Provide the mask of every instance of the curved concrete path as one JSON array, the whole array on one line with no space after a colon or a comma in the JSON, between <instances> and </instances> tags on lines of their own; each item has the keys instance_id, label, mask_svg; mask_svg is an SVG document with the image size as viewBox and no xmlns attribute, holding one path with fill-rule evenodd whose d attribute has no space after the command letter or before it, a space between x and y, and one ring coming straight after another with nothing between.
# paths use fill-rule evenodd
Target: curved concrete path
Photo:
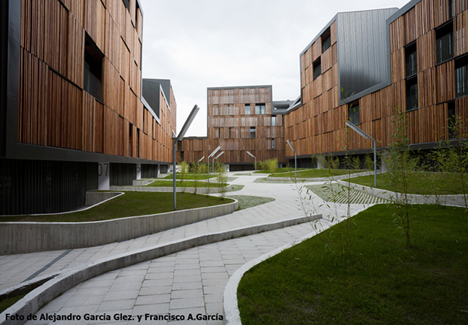
<instances>
[{"instance_id":1,"label":"curved concrete path","mask_svg":"<svg viewBox=\"0 0 468 325\"><path fill-rule=\"evenodd\" d=\"M315 230L310 223L308 223L198 247L115 271L109 272L80 284L54 300L36 314L70 314L79 315L83 318L78 323L100 324L116 322L120 324L137 323L137 318L130 321L117 321L113 318L116 313L142 316L141 322L145 322L145 315L161 315L166 313L187 319L189 314L193 315L210 316L219 320L208 320L208 324L221 324L219 315L223 314L222 297L224 287L229 277L235 270L248 261L295 240ZM274 197L275 201L220 217L119 243L115 243L91 248L6 256L0 256L0 290L19 283L35 274L41 276L63 270L84 263L130 251L197 235L303 216L304 214L295 184L252 183L256 178L265 176L233 176L238 177L232 184L246 185L241 191L232 192L233 195L244 195ZM313 194L306 208L310 214L322 213L328 219L345 214L346 206L338 205L329 207ZM83 320L84 314L99 315L110 315L111 321L94 320ZM351 215L364 209L364 205L351 205ZM46 324L54 321L35 321L30 324ZM320 227L328 228L330 223L322 220ZM156 323L164 324L165 320ZM196 323L204 324L204 320ZM49 263L48 267L39 273Z\"/></svg>"}]
</instances>

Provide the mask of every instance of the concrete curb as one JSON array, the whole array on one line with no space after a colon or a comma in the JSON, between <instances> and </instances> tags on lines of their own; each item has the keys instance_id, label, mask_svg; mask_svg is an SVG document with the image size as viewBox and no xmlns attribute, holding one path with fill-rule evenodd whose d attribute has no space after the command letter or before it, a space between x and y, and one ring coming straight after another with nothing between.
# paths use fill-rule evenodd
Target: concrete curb
<instances>
[{"instance_id":1,"label":"concrete curb","mask_svg":"<svg viewBox=\"0 0 468 325\"><path fill-rule=\"evenodd\" d=\"M352 177L350 178L364 176L370 175L375 173L373 172L361 172L359 173L355 173L348 175L349 174L335 176L331 177L308 178L297 178L296 181L313 182L332 181L336 181L342 179L348 178L350 176ZM269 181L273 182L277 180L280 181L293 181L293 178L287 177L266 177L266 180Z\"/></svg>"},{"instance_id":2,"label":"concrete curb","mask_svg":"<svg viewBox=\"0 0 468 325\"><path fill-rule=\"evenodd\" d=\"M163 256L171 254L194 247L254 234L286 227L315 220L320 219L321 215L310 216L283 220L273 223L256 225L247 227L234 229L222 232L213 233L192 237L168 243L113 256L65 270L55 277L29 293L15 304L0 314L0 325L21 324L26 322L27 315L36 313L42 307L60 295L82 282L107 272L118 269ZM6 314L23 316L24 320L20 321L6 320Z\"/></svg>"},{"instance_id":3,"label":"concrete curb","mask_svg":"<svg viewBox=\"0 0 468 325\"><path fill-rule=\"evenodd\" d=\"M237 291L240 281L245 273L253 267L269 258L274 256L289 248L290 248L318 234L314 232L308 234L293 242L287 244L248 262L235 271L226 284L223 296L224 324L231 325L241 325L240 313L238 307Z\"/></svg>"},{"instance_id":4,"label":"concrete curb","mask_svg":"<svg viewBox=\"0 0 468 325\"><path fill-rule=\"evenodd\" d=\"M0 222L0 245L2 249L0 255L37 252L41 251L60 250L97 246L135 238L166 230L231 213L239 207L236 199L235 202L214 206L156 214L152 215L138 216L91 222L56 222L52 223L30 222Z\"/></svg>"},{"instance_id":5,"label":"concrete curb","mask_svg":"<svg viewBox=\"0 0 468 325\"><path fill-rule=\"evenodd\" d=\"M396 199L403 194L394 192L386 190L379 189L353 183L350 183L342 181L337 181L338 184L348 187L348 185L352 188L359 191L388 200ZM439 195L439 203L443 205L449 205L465 207L464 199L463 195ZM411 204L437 204L436 196L432 195L426 195L408 194L408 199Z\"/></svg>"},{"instance_id":6,"label":"concrete curb","mask_svg":"<svg viewBox=\"0 0 468 325\"><path fill-rule=\"evenodd\" d=\"M173 187L150 187L128 186L111 186L110 189L112 191L126 191L149 192L173 192ZM220 187L205 188L207 187L198 187L196 190L198 194L208 194L221 193ZM185 188L181 187L177 187L175 192L195 193L195 187L187 187ZM229 185L226 187L226 191L229 191L232 187L232 185Z\"/></svg>"}]
</instances>

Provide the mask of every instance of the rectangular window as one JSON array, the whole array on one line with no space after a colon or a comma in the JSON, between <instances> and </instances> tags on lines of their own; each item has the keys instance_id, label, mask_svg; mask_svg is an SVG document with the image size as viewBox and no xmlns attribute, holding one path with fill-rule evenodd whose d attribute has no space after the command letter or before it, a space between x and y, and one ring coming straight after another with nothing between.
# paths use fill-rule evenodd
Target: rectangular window
<instances>
[{"instance_id":1,"label":"rectangular window","mask_svg":"<svg viewBox=\"0 0 468 325\"><path fill-rule=\"evenodd\" d=\"M322 53L324 53L327 49L331 47L331 41L330 32L330 28L329 28L322 34L321 38L322 42Z\"/></svg>"},{"instance_id":2,"label":"rectangular window","mask_svg":"<svg viewBox=\"0 0 468 325\"><path fill-rule=\"evenodd\" d=\"M349 121L356 125L360 124L359 107L359 103L358 101L350 104L349 103L348 110Z\"/></svg>"},{"instance_id":3,"label":"rectangular window","mask_svg":"<svg viewBox=\"0 0 468 325\"><path fill-rule=\"evenodd\" d=\"M453 18L455 15L455 10L454 1L452 0L448 0L448 10L449 18Z\"/></svg>"},{"instance_id":4,"label":"rectangular window","mask_svg":"<svg viewBox=\"0 0 468 325\"><path fill-rule=\"evenodd\" d=\"M140 129L137 129L137 148L136 146L137 152L137 158L140 158Z\"/></svg>"},{"instance_id":5,"label":"rectangular window","mask_svg":"<svg viewBox=\"0 0 468 325\"><path fill-rule=\"evenodd\" d=\"M233 107L232 105L228 105L227 108L227 115L233 115Z\"/></svg>"},{"instance_id":6,"label":"rectangular window","mask_svg":"<svg viewBox=\"0 0 468 325\"><path fill-rule=\"evenodd\" d=\"M250 104L245 104L245 115L250 115Z\"/></svg>"},{"instance_id":7,"label":"rectangular window","mask_svg":"<svg viewBox=\"0 0 468 325\"><path fill-rule=\"evenodd\" d=\"M266 114L266 109L265 104L256 104L255 107L255 114Z\"/></svg>"},{"instance_id":8,"label":"rectangular window","mask_svg":"<svg viewBox=\"0 0 468 325\"><path fill-rule=\"evenodd\" d=\"M256 127L251 127L250 130L250 138L254 138L256 137L255 128Z\"/></svg>"},{"instance_id":9,"label":"rectangular window","mask_svg":"<svg viewBox=\"0 0 468 325\"><path fill-rule=\"evenodd\" d=\"M439 64L449 60L453 57L453 40L452 36L453 32L453 23L451 22L441 27L436 30L436 48L437 64Z\"/></svg>"},{"instance_id":10,"label":"rectangular window","mask_svg":"<svg viewBox=\"0 0 468 325\"><path fill-rule=\"evenodd\" d=\"M455 107L455 102L449 102L448 105L448 129L449 139L455 139L456 137L456 126Z\"/></svg>"},{"instance_id":11,"label":"rectangular window","mask_svg":"<svg viewBox=\"0 0 468 325\"><path fill-rule=\"evenodd\" d=\"M405 48L405 52L406 70L406 77L410 77L417 74L417 60L416 43L413 43Z\"/></svg>"},{"instance_id":12,"label":"rectangular window","mask_svg":"<svg viewBox=\"0 0 468 325\"><path fill-rule=\"evenodd\" d=\"M271 149L275 149L275 140L273 139L271 139Z\"/></svg>"},{"instance_id":13,"label":"rectangular window","mask_svg":"<svg viewBox=\"0 0 468 325\"><path fill-rule=\"evenodd\" d=\"M316 80L321 74L321 61L320 56L313 64L313 80Z\"/></svg>"},{"instance_id":14,"label":"rectangular window","mask_svg":"<svg viewBox=\"0 0 468 325\"><path fill-rule=\"evenodd\" d=\"M229 138L232 138L232 129L233 128L229 127Z\"/></svg>"},{"instance_id":15,"label":"rectangular window","mask_svg":"<svg viewBox=\"0 0 468 325\"><path fill-rule=\"evenodd\" d=\"M177 146L177 151L180 151L178 152L182 151L182 141L178 141Z\"/></svg>"},{"instance_id":16,"label":"rectangular window","mask_svg":"<svg viewBox=\"0 0 468 325\"><path fill-rule=\"evenodd\" d=\"M271 119L271 126L276 126L276 116L272 116Z\"/></svg>"},{"instance_id":17,"label":"rectangular window","mask_svg":"<svg viewBox=\"0 0 468 325\"><path fill-rule=\"evenodd\" d=\"M83 89L97 99L102 102L102 63L104 55L100 51L89 36L86 34L85 42L84 69Z\"/></svg>"},{"instance_id":18,"label":"rectangular window","mask_svg":"<svg viewBox=\"0 0 468 325\"><path fill-rule=\"evenodd\" d=\"M417 78L416 76L406 80L406 102L407 106L406 109L408 111L413 110L418 108L418 91Z\"/></svg>"},{"instance_id":19,"label":"rectangular window","mask_svg":"<svg viewBox=\"0 0 468 325\"><path fill-rule=\"evenodd\" d=\"M468 94L468 55L465 55L465 56L455 61L455 65L456 91L456 97L460 97L467 96Z\"/></svg>"},{"instance_id":20,"label":"rectangular window","mask_svg":"<svg viewBox=\"0 0 468 325\"><path fill-rule=\"evenodd\" d=\"M132 157L133 153L133 124L129 124L129 154L128 156Z\"/></svg>"}]
</instances>

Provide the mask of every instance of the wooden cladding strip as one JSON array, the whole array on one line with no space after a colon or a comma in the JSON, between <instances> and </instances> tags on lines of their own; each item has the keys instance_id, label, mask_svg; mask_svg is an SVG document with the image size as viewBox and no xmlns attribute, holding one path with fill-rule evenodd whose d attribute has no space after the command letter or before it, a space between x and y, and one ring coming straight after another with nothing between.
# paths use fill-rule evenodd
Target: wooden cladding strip
<instances>
[{"instance_id":1,"label":"wooden cladding strip","mask_svg":"<svg viewBox=\"0 0 468 325\"><path fill-rule=\"evenodd\" d=\"M149 114L143 119L144 109L139 95L141 90L141 54L142 16L141 11L136 9L136 0L131 1L134 8L129 14L122 1L112 0L21 0L20 71L20 85L18 113L18 142L32 144L116 155L137 157L171 162L171 133L175 126L176 103L171 91L171 109L162 107L161 124L156 123L155 119ZM85 41L86 32L104 55L102 71L103 98L101 103L83 89Z\"/></svg>"}]
</instances>

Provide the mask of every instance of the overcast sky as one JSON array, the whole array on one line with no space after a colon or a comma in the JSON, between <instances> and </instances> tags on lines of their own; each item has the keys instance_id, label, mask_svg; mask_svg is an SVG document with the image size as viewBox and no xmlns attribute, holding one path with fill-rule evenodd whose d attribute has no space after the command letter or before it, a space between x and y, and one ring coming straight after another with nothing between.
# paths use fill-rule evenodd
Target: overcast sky
<instances>
[{"instance_id":1,"label":"overcast sky","mask_svg":"<svg viewBox=\"0 0 468 325\"><path fill-rule=\"evenodd\" d=\"M266 85L273 85L273 100L295 100L300 94L299 54L338 12L355 11L404 6L409 0L278 0L141 0L142 9L144 14L142 78L158 78L171 80L177 104L177 128L178 133L194 105L198 104L201 109L186 136L206 136L207 87Z\"/></svg>"}]
</instances>

